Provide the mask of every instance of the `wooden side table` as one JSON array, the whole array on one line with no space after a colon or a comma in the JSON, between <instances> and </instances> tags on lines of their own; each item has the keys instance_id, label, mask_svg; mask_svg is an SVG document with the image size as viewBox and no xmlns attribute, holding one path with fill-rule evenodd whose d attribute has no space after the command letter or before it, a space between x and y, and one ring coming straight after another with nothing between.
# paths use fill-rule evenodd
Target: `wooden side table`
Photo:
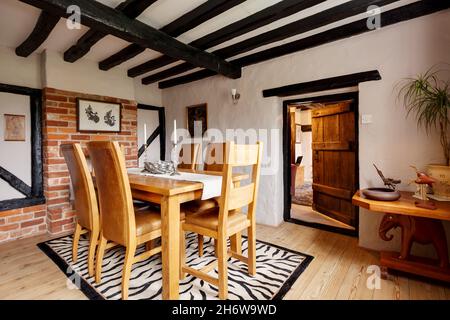
<instances>
[{"instance_id":1,"label":"wooden side table","mask_svg":"<svg viewBox=\"0 0 450 320\"><path fill-rule=\"evenodd\" d=\"M393 228L400 227L402 230L401 252L381 252L381 259L380 264L386 274L389 269L402 271L439 280L447 282L450 282L450 273L447 242L445 233L442 222L444 220L450 221L450 202L443 202L435 201L437 206L437 210L429 210L416 207L414 202L418 199L413 198L413 193L409 192L401 192L402 196L399 200L391 202L379 201L372 200L365 198L359 190L354 196L352 200L353 204L371 211L385 213L379 229L379 233L381 238L386 241L392 240L393 236L387 236L387 232ZM434 245L439 258L438 260L412 256L410 253L411 247L414 242Z\"/></svg>"}]
</instances>

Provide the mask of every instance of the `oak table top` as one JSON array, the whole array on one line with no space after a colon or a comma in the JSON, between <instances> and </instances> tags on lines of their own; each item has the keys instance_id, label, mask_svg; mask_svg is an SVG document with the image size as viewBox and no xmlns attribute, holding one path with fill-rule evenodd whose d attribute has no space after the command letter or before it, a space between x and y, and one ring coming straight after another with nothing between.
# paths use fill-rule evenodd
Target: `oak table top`
<instances>
[{"instance_id":1,"label":"oak table top","mask_svg":"<svg viewBox=\"0 0 450 320\"><path fill-rule=\"evenodd\" d=\"M450 202L435 201L437 208L436 210L432 210L416 207L414 202L419 200L414 198L412 192L401 191L401 198L396 201L380 201L368 199L359 191L355 193L352 199L353 204L371 211L386 213L405 215L450 221Z\"/></svg>"},{"instance_id":2,"label":"oak table top","mask_svg":"<svg viewBox=\"0 0 450 320\"><path fill-rule=\"evenodd\" d=\"M200 182L176 180L164 177L148 176L136 174L128 174L131 187L134 190L144 191L160 195L169 196L195 191L201 191L204 185ZM180 170L178 171L193 173L211 175L221 175L221 172L201 171ZM241 181L249 178L249 174L236 174L232 176L234 182Z\"/></svg>"}]
</instances>

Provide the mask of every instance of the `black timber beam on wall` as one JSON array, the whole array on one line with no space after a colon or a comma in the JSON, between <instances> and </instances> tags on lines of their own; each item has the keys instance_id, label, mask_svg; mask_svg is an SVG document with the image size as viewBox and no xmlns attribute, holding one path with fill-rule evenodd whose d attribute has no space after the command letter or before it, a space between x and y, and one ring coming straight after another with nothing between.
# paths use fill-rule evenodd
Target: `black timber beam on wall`
<instances>
[{"instance_id":1,"label":"black timber beam on wall","mask_svg":"<svg viewBox=\"0 0 450 320\"><path fill-rule=\"evenodd\" d=\"M283 97L308 93L350 87L355 86L362 82L378 80L381 80L381 76L377 69L370 71L351 74L329 78L289 85L265 90L263 90L263 97L272 97L274 96Z\"/></svg>"},{"instance_id":2,"label":"black timber beam on wall","mask_svg":"<svg viewBox=\"0 0 450 320\"><path fill-rule=\"evenodd\" d=\"M258 28L313 6L325 1L326 0L305 0L301 1L295 0L284 0L258 12L218 30L212 33L206 35L190 43L190 45L200 49L207 49L234 38L254 30ZM134 68L129 70L129 76L134 77L167 65L176 61L163 56L148 61Z\"/></svg>"},{"instance_id":3,"label":"black timber beam on wall","mask_svg":"<svg viewBox=\"0 0 450 320\"><path fill-rule=\"evenodd\" d=\"M1 179L8 183L11 187L20 192L27 197L31 197L32 195L32 190L30 186L29 186L19 178L1 166L0 167L0 179Z\"/></svg>"},{"instance_id":4,"label":"black timber beam on wall","mask_svg":"<svg viewBox=\"0 0 450 320\"><path fill-rule=\"evenodd\" d=\"M271 48L231 61L233 63L243 67L272 59L318 46L368 32L372 32L378 29L367 29L367 19L362 19L357 21L295 41ZM387 11L382 13L381 20L381 28L394 24L430 14L450 8L450 2L427 0L424 0ZM201 70L196 72L165 81L159 82L159 87L163 89L203 79L215 75L215 73L205 70Z\"/></svg>"},{"instance_id":5,"label":"black timber beam on wall","mask_svg":"<svg viewBox=\"0 0 450 320\"><path fill-rule=\"evenodd\" d=\"M251 38L242 41L224 48L214 51L214 54L225 59L254 49L258 47L282 40L295 35L307 32L344 19L366 12L368 7L374 5L383 6L399 0L355 0L337 6L302 19L293 22L286 25ZM175 68L182 69L184 72L196 68L188 63L184 63L175 67L150 76L142 80L142 84L149 84L164 79L167 74L173 75L177 74Z\"/></svg>"},{"instance_id":6,"label":"black timber beam on wall","mask_svg":"<svg viewBox=\"0 0 450 320\"><path fill-rule=\"evenodd\" d=\"M114 9L108 7L98 2L89 0L19 0L62 17L68 17L69 15L65 9L70 5L77 5L81 11L81 21L86 25L101 32L115 36L123 40L140 45L144 47L158 51L178 59L184 60L197 66L215 71L229 78L239 78L241 75L241 69L214 55L200 50L185 44L137 20L130 19L124 14Z\"/></svg>"},{"instance_id":7,"label":"black timber beam on wall","mask_svg":"<svg viewBox=\"0 0 450 320\"><path fill-rule=\"evenodd\" d=\"M32 179L31 187L5 169L0 167L0 175L2 179L7 181L11 186L26 196L27 198L6 200L0 201L0 211L16 209L45 203L45 199L43 191L43 169L42 146L42 132L41 128L42 114L42 91L37 89L0 83L0 92L29 96L30 100L31 142L31 158L32 164L31 181Z\"/></svg>"},{"instance_id":8,"label":"black timber beam on wall","mask_svg":"<svg viewBox=\"0 0 450 320\"><path fill-rule=\"evenodd\" d=\"M17 47L15 51L17 55L23 57L27 57L35 51L48 37L60 19L60 17L45 11L42 11L34 28L30 34L24 42Z\"/></svg>"},{"instance_id":9,"label":"black timber beam on wall","mask_svg":"<svg viewBox=\"0 0 450 320\"><path fill-rule=\"evenodd\" d=\"M98 31L94 29L90 29L78 40L76 44L69 48L64 54L64 60L68 62L74 62L81 58L90 51L91 48L99 41L107 35L106 33ZM128 0L119 4L116 9L120 11L128 17L134 19L137 17L151 5L158 0Z\"/></svg>"},{"instance_id":10,"label":"black timber beam on wall","mask_svg":"<svg viewBox=\"0 0 450 320\"><path fill-rule=\"evenodd\" d=\"M182 34L196 27L206 21L245 1L247 0L209 0L160 29L163 32L173 37L177 37ZM144 51L146 49L132 44L109 57L99 63L99 68L102 70L108 70L134 57ZM175 61L178 59L170 58Z\"/></svg>"},{"instance_id":11,"label":"black timber beam on wall","mask_svg":"<svg viewBox=\"0 0 450 320\"><path fill-rule=\"evenodd\" d=\"M155 130L150 136L147 140L147 146L149 146L156 138L159 134L160 140L160 156L161 160L165 160L166 147L165 142L166 144L166 136L165 113L165 108L163 107L152 106L150 105L138 104L138 109L149 110L154 111L158 111L159 126ZM138 157L139 159L145 151L145 147L143 144L138 151Z\"/></svg>"}]
</instances>

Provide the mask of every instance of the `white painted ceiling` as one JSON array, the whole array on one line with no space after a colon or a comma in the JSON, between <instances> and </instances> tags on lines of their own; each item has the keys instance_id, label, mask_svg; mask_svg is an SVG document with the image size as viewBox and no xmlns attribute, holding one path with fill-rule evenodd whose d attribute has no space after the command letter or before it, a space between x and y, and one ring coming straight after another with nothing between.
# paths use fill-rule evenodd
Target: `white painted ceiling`
<instances>
[{"instance_id":1,"label":"white painted ceiling","mask_svg":"<svg viewBox=\"0 0 450 320\"><path fill-rule=\"evenodd\" d=\"M0 46L15 48L22 43L33 29L41 11L18 0L0 0ZM188 43L203 36L279 2L282 0L247 0L241 4L190 30L178 37L181 42ZM159 29L205 2L207 0L158 0L139 16L138 20ZM207 50L212 51L232 44L271 30L337 5L350 1L348 0L329 0L318 5L265 26ZM65 20L61 19L48 38L36 52L39 53L46 49L52 51L62 53L75 43L88 28L84 27L80 30L67 30ZM130 44L113 36L107 36L95 45L84 58L98 62ZM365 15L359 15L318 29L258 48L230 59L230 60L298 39L342 25L361 18ZM127 69L153 58L160 56L160 53L147 49L145 52L119 66L120 68ZM386 10L401 6L418 0L401 0L382 9ZM124 0L96 0L111 7L115 7ZM154 73L171 67L181 62L177 62L152 73Z\"/></svg>"}]
</instances>

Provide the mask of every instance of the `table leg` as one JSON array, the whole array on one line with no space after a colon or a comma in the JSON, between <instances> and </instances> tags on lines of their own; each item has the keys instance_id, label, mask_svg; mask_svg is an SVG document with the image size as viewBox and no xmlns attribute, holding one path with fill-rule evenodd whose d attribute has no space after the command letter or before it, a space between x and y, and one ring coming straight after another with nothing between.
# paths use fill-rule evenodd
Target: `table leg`
<instances>
[{"instance_id":1,"label":"table leg","mask_svg":"<svg viewBox=\"0 0 450 320\"><path fill-rule=\"evenodd\" d=\"M162 270L163 274L162 279L162 298L165 300L174 300L179 299L179 281L180 249L185 250L179 247L180 225L180 204L177 196L172 196L170 197L163 197L161 204L162 232Z\"/></svg>"},{"instance_id":2,"label":"table leg","mask_svg":"<svg viewBox=\"0 0 450 320\"><path fill-rule=\"evenodd\" d=\"M393 214L385 214L379 228L379 234L382 239L386 241L392 240L393 236L386 235L390 230L396 227L400 227L402 231L401 248L400 253L392 252L381 252L381 259L380 263L382 267L411 273L432 278L443 281L450 282L450 272L448 256L447 242L445 232L442 221L434 219ZM424 258L411 255L411 250L412 244L417 241L422 244L432 244L437 252L438 260Z\"/></svg>"}]
</instances>

